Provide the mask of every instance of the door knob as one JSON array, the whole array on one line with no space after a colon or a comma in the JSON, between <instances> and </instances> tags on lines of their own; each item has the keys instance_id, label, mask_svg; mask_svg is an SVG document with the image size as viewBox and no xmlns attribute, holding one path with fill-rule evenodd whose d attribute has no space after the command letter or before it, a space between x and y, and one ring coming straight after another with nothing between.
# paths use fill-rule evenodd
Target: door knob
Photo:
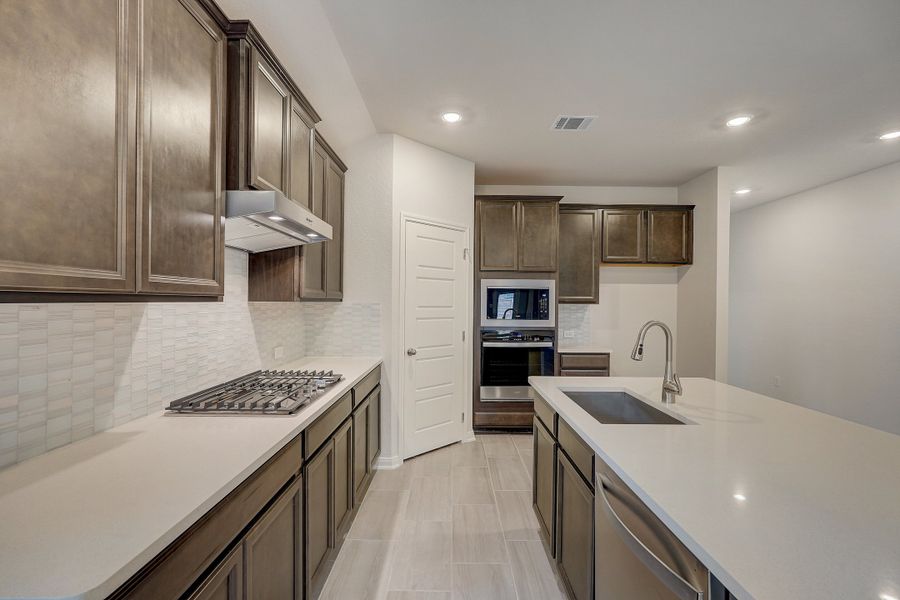
<instances>
[{"instance_id":1,"label":"door knob","mask_svg":"<svg viewBox=\"0 0 900 600\"><path fill-rule=\"evenodd\" d=\"M408 356L413 356L417 354L417 350L414 348L408 348L406 352Z\"/></svg>"}]
</instances>

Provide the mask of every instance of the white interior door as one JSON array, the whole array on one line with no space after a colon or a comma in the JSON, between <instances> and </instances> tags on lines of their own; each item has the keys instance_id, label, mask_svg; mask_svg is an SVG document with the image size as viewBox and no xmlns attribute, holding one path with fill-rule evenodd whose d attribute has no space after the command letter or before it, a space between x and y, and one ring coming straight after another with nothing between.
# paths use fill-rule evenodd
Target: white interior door
<instances>
[{"instance_id":1,"label":"white interior door","mask_svg":"<svg viewBox=\"0 0 900 600\"><path fill-rule=\"evenodd\" d=\"M404 315L404 382L403 405L404 459L462 440L464 434L466 372L464 333L466 329L468 276L464 254L467 243L467 232L447 227L408 220L405 224L404 288L402 292Z\"/></svg>"}]
</instances>

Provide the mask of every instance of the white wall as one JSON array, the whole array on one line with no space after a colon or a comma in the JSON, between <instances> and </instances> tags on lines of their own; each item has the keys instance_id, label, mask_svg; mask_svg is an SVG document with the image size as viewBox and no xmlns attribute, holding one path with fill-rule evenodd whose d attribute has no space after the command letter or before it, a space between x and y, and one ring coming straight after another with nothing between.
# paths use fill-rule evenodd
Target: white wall
<instances>
[{"instance_id":1,"label":"white wall","mask_svg":"<svg viewBox=\"0 0 900 600\"><path fill-rule=\"evenodd\" d=\"M677 270L673 268L654 268L609 266L600 268L599 304L564 304L559 307L559 342L561 346L593 346L611 349L611 374L618 376L661 376L664 368L664 347L661 335L651 332L644 361L631 361L630 356L634 341L641 326L648 320L655 319L666 323L677 333ZM676 204L678 199L676 187L539 186L477 185L475 194L498 195L502 194L563 196L562 204ZM563 337L569 331L574 337Z\"/></svg>"},{"instance_id":2,"label":"white wall","mask_svg":"<svg viewBox=\"0 0 900 600\"><path fill-rule=\"evenodd\" d=\"M678 187L678 203L683 204L694 204L694 246L693 265L679 268L677 334L677 371L682 376L707 377L727 382L728 322L728 296L730 200L731 193L730 170L720 166Z\"/></svg>"},{"instance_id":3,"label":"white wall","mask_svg":"<svg viewBox=\"0 0 900 600\"><path fill-rule=\"evenodd\" d=\"M391 334L392 344L386 355L386 360L397 386L402 385L400 360L404 347L400 325L403 321L403 302L400 286L400 266L402 258L400 244L401 219L404 213L468 228L470 249L474 233L474 163L398 135L392 135L393 145L393 193L392 274L390 279L393 289ZM389 449L384 450L386 461L400 456L399 416L400 404L395 397L393 414L389 415L391 431L398 434L391 436ZM467 380L464 388L467 392L465 403L467 426L471 430L471 371L464 374ZM471 293L465 322L472 322ZM467 365L472 364L470 355L466 360Z\"/></svg>"},{"instance_id":4,"label":"white wall","mask_svg":"<svg viewBox=\"0 0 900 600\"><path fill-rule=\"evenodd\" d=\"M733 384L900 435L900 182L900 162L732 215L730 380Z\"/></svg>"}]
</instances>

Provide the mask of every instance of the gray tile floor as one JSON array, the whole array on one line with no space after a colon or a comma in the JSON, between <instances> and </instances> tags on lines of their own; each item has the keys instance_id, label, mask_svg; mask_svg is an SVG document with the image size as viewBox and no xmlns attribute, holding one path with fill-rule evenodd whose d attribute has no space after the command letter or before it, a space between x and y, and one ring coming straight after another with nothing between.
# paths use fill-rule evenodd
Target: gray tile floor
<instances>
[{"instance_id":1,"label":"gray tile floor","mask_svg":"<svg viewBox=\"0 0 900 600\"><path fill-rule=\"evenodd\" d=\"M469 443L452 445L405 462L399 469L377 472L320 597L329 600L565 600L562 585L540 540L538 524L531 505L532 436L528 435L484 435Z\"/></svg>"}]
</instances>

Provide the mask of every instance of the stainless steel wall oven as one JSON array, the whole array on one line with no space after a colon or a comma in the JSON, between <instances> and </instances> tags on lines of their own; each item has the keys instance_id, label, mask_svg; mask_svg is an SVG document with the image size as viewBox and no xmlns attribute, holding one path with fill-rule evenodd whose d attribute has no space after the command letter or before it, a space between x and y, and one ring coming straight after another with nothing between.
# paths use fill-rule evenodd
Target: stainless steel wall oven
<instances>
[{"instance_id":1,"label":"stainless steel wall oven","mask_svg":"<svg viewBox=\"0 0 900 600\"><path fill-rule=\"evenodd\" d=\"M555 356L555 331L551 329L539 330L483 330L481 344L481 383L480 396L481 402L524 401L533 401L531 388L528 383L528 376L554 376Z\"/></svg>"}]
</instances>

